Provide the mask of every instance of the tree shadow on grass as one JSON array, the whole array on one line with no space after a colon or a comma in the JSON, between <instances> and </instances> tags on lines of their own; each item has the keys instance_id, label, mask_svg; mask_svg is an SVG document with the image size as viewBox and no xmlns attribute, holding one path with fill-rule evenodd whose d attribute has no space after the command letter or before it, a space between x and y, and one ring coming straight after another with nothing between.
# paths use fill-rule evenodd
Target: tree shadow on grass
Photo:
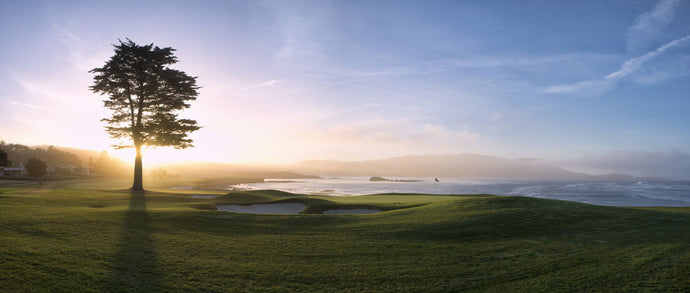
<instances>
[{"instance_id":1,"label":"tree shadow on grass","mask_svg":"<svg viewBox=\"0 0 690 293\"><path fill-rule=\"evenodd\" d=\"M129 292L147 292L165 291L161 282L163 277L157 258L154 243L151 236L152 230L149 223L150 221L146 205L145 192L132 192L129 210L126 213L121 236L116 252L112 260L112 270L109 283L103 285L107 286L106 291Z\"/></svg>"}]
</instances>

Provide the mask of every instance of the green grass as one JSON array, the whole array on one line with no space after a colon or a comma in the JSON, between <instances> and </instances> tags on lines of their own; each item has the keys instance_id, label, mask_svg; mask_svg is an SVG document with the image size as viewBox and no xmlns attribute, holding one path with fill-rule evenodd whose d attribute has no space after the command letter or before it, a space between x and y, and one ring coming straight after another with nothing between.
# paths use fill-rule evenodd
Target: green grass
<instances>
[{"instance_id":1,"label":"green grass","mask_svg":"<svg viewBox=\"0 0 690 293\"><path fill-rule=\"evenodd\" d=\"M621 208L533 198L481 195L451 196L394 194L353 197L322 197L294 195L276 191L235 192L213 199L193 199L188 195L201 192L151 187L145 194L126 192L127 182L113 181L77 181L0 188L0 292L51 291L71 292L136 291L200 291L205 292L254 291L420 291L498 291L551 292L555 291L686 292L690 289L690 208ZM217 204L248 204L275 201L301 202L308 206L300 215L260 215L229 213L212 210ZM379 214L330 216L317 214L322 210L336 207L366 207L387 210Z\"/></svg>"}]
</instances>

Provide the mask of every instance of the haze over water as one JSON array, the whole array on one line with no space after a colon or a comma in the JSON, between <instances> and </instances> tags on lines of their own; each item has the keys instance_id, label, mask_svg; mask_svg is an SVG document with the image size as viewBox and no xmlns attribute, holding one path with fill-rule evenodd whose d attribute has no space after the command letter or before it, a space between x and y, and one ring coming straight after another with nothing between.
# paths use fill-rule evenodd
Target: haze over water
<instances>
[{"instance_id":1,"label":"haze over water","mask_svg":"<svg viewBox=\"0 0 690 293\"><path fill-rule=\"evenodd\" d=\"M505 180L474 180L451 178L439 178L440 182L436 183L433 178L403 178L413 180L421 180L417 182L375 182L369 181L369 177L339 177L323 179L276 180L268 179L263 183L259 183L236 185L230 187L254 190L273 189L302 194L341 196L374 194L381 193L415 193L438 194L492 194L506 196L524 196L580 202L598 205L613 206L690 206L690 182L585 182L563 181L527 181Z\"/></svg>"}]
</instances>

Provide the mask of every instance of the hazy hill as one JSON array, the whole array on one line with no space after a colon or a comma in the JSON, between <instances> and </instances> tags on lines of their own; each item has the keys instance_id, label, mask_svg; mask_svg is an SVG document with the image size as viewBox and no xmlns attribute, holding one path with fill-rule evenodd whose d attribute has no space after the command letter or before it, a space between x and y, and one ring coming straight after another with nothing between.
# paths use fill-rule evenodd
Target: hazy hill
<instances>
[{"instance_id":1,"label":"hazy hill","mask_svg":"<svg viewBox=\"0 0 690 293\"><path fill-rule=\"evenodd\" d=\"M81 161L83 165L88 165L89 159L94 161L98 159L102 152L103 151L99 151L84 149L70 147L54 146L59 150L71 153L77 156ZM44 149L49 147L49 145L40 145L38 146L34 146L34 148L44 148Z\"/></svg>"},{"instance_id":2,"label":"hazy hill","mask_svg":"<svg viewBox=\"0 0 690 293\"><path fill-rule=\"evenodd\" d=\"M306 161L288 166L292 170L300 173L339 176L389 176L412 177L463 177L532 180L602 180L631 181L641 179L629 175L621 174L600 175L596 176L569 171L542 161L533 159L510 159L474 154L461 154L459 155L412 155L378 160L360 161L343 161L321 160ZM644 178L648 179L659 179L657 178Z\"/></svg>"},{"instance_id":3,"label":"hazy hill","mask_svg":"<svg viewBox=\"0 0 690 293\"><path fill-rule=\"evenodd\" d=\"M190 177L227 177L234 178L257 179L273 178L288 179L319 178L316 176L300 174L285 169L280 166L265 165L263 166L255 166L232 164L201 162L187 162L183 163L169 163L160 165L160 167L165 169L170 173Z\"/></svg>"}]
</instances>

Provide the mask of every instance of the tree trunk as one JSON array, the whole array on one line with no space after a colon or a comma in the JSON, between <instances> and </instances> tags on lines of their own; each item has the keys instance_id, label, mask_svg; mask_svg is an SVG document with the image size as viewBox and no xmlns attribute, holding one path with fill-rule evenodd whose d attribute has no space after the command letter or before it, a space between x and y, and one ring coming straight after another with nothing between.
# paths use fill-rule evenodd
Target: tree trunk
<instances>
[{"instance_id":1,"label":"tree trunk","mask_svg":"<svg viewBox=\"0 0 690 293\"><path fill-rule=\"evenodd\" d=\"M141 145L135 145L136 153L134 171L134 178L133 185L131 189L133 191L144 191L143 184L143 169L142 162Z\"/></svg>"}]
</instances>

